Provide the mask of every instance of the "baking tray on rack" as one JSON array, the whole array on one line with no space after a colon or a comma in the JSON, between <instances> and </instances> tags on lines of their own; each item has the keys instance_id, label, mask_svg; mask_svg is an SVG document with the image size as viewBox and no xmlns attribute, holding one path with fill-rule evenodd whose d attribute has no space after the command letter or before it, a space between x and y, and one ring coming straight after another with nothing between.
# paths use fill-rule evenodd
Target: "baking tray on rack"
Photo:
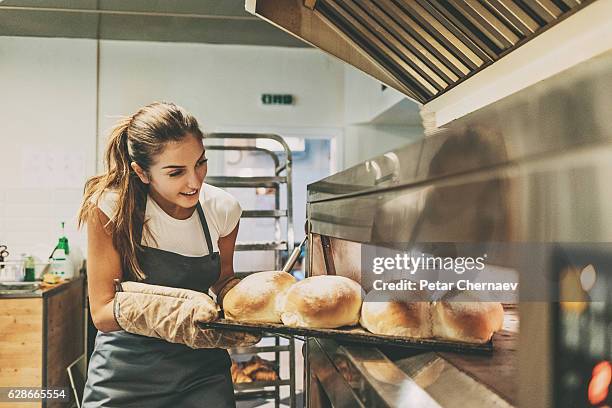
<instances>
[{"instance_id":1,"label":"baking tray on rack","mask_svg":"<svg viewBox=\"0 0 612 408\"><path fill-rule=\"evenodd\" d=\"M420 339L405 337L373 334L358 326L344 327L336 329L303 328L286 326L282 324L264 323L243 322L221 318L215 321L198 323L199 327L206 329L222 329L275 334L298 337L311 337L328 338L342 342L366 344L384 346L397 346L432 351L445 351L479 353L492 353L494 349L492 340L484 344L469 343L436 339Z\"/></svg>"}]
</instances>

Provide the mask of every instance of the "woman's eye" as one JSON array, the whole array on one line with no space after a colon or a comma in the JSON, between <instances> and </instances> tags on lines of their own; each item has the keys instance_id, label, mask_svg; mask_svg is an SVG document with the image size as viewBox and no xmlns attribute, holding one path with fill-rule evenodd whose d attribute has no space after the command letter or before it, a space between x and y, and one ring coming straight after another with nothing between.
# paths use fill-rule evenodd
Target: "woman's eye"
<instances>
[{"instance_id":1,"label":"woman's eye","mask_svg":"<svg viewBox=\"0 0 612 408\"><path fill-rule=\"evenodd\" d=\"M178 171L171 173L168 174L169 177L175 177L179 176L183 174L183 173L182 169L181 171ZM197 167L201 166L207 162L209 160L206 158L202 160L201 159L198 163L197 161Z\"/></svg>"}]
</instances>

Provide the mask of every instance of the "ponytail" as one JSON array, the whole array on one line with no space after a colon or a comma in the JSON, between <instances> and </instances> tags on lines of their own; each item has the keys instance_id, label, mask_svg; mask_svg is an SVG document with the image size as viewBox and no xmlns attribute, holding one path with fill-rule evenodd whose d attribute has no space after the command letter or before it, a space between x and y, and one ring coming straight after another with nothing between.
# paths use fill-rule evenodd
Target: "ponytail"
<instances>
[{"instance_id":1,"label":"ponytail","mask_svg":"<svg viewBox=\"0 0 612 408\"><path fill-rule=\"evenodd\" d=\"M78 216L78 224L80 228L89 218L97 215L95 211L104 192L108 190L112 190L118 193L116 212L104 227L110 231L114 247L118 250L121 260L123 280L143 280L147 277L138 263L138 255L142 250L141 240L142 236L140 232L144 226L144 216L148 187L140 180L132 169L128 143L128 131L132 118L128 117L118 122L111 132L106 149L105 157L106 173L92 177L86 182L83 200Z\"/></svg>"}]
</instances>

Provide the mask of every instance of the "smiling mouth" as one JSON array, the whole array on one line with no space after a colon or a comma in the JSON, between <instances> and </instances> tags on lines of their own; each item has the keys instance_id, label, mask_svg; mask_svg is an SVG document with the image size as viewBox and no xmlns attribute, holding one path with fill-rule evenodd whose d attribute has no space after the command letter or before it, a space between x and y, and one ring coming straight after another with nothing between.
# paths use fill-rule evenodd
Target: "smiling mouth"
<instances>
[{"instance_id":1,"label":"smiling mouth","mask_svg":"<svg viewBox=\"0 0 612 408\"><path fill-rule=\"evenodd\" d=\"M198 192L197 188L196 190L194 190L190 192L182 192L179 194L189 197L196 195Z\"/></svg>"}]
</instances>

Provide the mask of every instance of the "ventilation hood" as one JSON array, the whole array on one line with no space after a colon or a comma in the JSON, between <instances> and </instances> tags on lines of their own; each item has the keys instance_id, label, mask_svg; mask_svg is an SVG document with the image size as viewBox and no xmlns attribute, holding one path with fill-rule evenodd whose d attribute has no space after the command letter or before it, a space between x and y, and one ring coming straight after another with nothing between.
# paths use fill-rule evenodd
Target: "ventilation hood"
<instances>
[{"instance_id":1,"label":"ventilation hood","mask_svg":"<svg viewBox=\"0 0 612 408\"><path fill-rule=\"evenodd\" d=\"M246 9L286 31L358 68L420 103L426 103L478 72L594 0L361 0L246 0Z\"/></svg>"}]
</instances>

